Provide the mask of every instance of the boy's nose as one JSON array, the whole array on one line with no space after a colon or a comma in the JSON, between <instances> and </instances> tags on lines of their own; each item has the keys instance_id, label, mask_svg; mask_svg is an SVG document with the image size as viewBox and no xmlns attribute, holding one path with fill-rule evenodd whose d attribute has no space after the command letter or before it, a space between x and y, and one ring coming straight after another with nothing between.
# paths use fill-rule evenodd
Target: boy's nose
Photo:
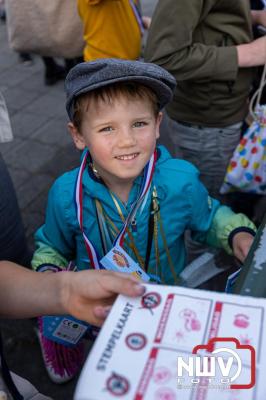
<instances>
[{"instance_id":1,"label":"boy's nose","mask_svg":"<svg viewBox=\"0 0 266 400\"><path fill-rule=\"evenodd\" d=\"M136 139L134 134L130 129L126 128L127 129L121 129L120 134L118 140L119 138L119 145L122 146L131 146L135 144L136 143Z\"/></svg>"}]
</instances>

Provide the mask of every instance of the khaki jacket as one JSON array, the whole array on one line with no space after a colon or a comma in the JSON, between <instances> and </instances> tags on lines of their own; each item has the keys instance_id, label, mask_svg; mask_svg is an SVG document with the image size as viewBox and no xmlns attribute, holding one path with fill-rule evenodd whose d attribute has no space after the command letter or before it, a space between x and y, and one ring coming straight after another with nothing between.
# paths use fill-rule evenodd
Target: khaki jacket
<instances>
[{"instance_id":1,"label":"khaki jacket","mask_svg":"<svg viewBox=\"0 0 266 400\"><path fill-rule=\"evenodd\" d=\"M178 83L174 98L167 110L172 119L191 123L214 127L226 126L242 121L246 113L247 102L252 76L252 70L247 68L238 69L236 45L250 42L252 38L252 31L249 0L160 0L154 13L148 37L145 53L145 60L159 64L174 75Z\"/></svg>"}]
</instances>

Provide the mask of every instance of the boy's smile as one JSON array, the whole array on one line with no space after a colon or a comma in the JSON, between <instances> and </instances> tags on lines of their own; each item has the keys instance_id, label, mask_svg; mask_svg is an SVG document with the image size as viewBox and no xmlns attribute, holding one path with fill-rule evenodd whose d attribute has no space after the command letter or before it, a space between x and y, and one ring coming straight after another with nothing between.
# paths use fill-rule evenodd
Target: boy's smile
<instances>
[{"instance_id":1,"label":"boy's smile","mask_svg":"<svg viewBox=\"0 0 266 400\"><path fill-rule=\"evenodd\" d=\"M96 169L106 185L124 201L126 201L133 182L140 174L153 153L156 145L156 140L159 136L159 127L161 119L161 114L155 117L153 108L148 99L128 98L122 95L118 97L114 98L109 101L100 100L97 102L90 100L82 121L80 133L71 123L70 128L76 146L80 149L88 147Z\"/></svg>"},{"instance_id":2,"label":"boy's smile","mask_svg":"<svg viewBox=\"0 0 266 400\"><path fill-rule=\"evenodd\" d=\"M116 156L116 158L120 160L127 161L131 160L137 157L139 153L136 153L128 155Z\"/></svg>"}]
</instances>

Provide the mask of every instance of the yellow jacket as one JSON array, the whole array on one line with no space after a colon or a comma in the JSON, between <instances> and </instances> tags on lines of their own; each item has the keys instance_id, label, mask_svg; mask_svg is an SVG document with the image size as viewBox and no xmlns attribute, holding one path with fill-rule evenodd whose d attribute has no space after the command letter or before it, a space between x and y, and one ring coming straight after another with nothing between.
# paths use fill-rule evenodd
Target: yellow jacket
<instances>
[{"instance_id":1,"label":"yellow jacket","mask_svg":"<svg viewBox=\"0 0 266 400\"><path fill-rule=\"evenodd\" d=\"M79 13L84 25L84 39L86 43L84 51L84 61L90 61L99 58L107 58L138 59L140 55L141 45L141 28L131 4L130 0L77 0ZM132 1L136 5L136 0Z\"/></svg>"}]
</instances>

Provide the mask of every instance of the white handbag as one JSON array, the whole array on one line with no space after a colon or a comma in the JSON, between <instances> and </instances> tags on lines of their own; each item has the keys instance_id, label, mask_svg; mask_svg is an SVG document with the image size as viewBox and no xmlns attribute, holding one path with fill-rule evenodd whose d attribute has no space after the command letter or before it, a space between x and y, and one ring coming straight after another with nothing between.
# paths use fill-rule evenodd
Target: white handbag
<instances>
[{"instance_id":1,"label":"white handbag","mask_svg":"<svg viewBox=\"0 0 266 400\"><path fill-rule=\"evenodd\" d=\"M47 0L43 1L37 0L6 0L7 21L9 45L14 50L20 52L36 53L45 56L69 58L73 58L81 56L84 48L83 33L83 27L82 22L78 14L76 0Z\"/></svg>"}]
</instances>

